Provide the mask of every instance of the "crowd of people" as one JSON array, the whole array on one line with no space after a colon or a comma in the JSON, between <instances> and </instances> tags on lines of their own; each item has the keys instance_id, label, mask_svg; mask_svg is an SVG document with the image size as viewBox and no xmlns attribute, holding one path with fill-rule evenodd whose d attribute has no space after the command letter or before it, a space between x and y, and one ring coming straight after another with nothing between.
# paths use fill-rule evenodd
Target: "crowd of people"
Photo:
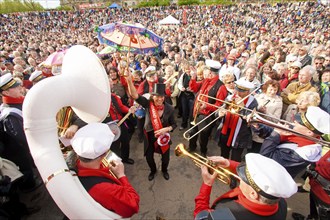
<instances>
[{"instance_id":1,"label":"crowd of people","mask_svg":"<svg viewBox=\"0 0 330 220\"><path fill-rule=\"evenodd\" d=\"M64 51L75 45L84 45L97 54L107 72L111 89L111 103L108 116L103 122L120 121L129 113L133 114L119 125L121 136L116 140L105 140L103 150L95 155L86 157L84 147L91 152L94 145L71 144L79 157L78 169L105 169L95 165L109 148L120 156L125 164L134 165L134 158L130 158L131 139L136 137L140 143L144 142L144 154L150 170L148 180L153 182L157 169L153 154L158 153L162 155L161 171L165 180L171 179L169 172L171 135L179 135L175 129L189 132L189 152L198 152L204 157L208 156L209 140L214 136L219 148L219 156L207 157L218 165L238 173L240 181L233 177L230 186L233 190L209 206L209 196L216 175L208 173L206 168L202 166L203 185L196 199L195 219L207 219L209 215L228 216L238 219L242 211L249 213L250 219L286 219L286 202L281 198L288 198L297 191L293 178L305 171L310 181L310 189L299 187L300 191L310 191L311 212L308 219L329 219L330 209L329 184L330 186L329 166L330 102L330 67L329 8L317 2L277 4L239 4L228 6L176 6L133 9L95 9L75 11L54 11L19 13L0 15L0 62L2 106L1 111L1 141L0 156L17 164L24 176L17 187L21 190L32 191L41 184L33 170L34 165L24 133L22 113L24 98L34 84L47 77L60 73L58 66L45 65L46 58L54 52ZM99 43L95 30L99 26L118 21L143 25L163 38L162 50L146 54L125 53L120 51L104 54L99 53L107 46ZM121 162L109 166L118 175L118 180L105 180L101 178L87 183L90 194L97 200L99 182L122 186L113 188L131 199L129 214L121 207L114 207L108 202L99 202L105 207L125 217L129 217L138 211L139 197L126 179ZM87 125L73 114L68 126L60 135L74 140ZM282 127L290 127L291 132L255 123L253 113L274 124L286 122ZM159 26L158 21L170 14L182 20L182 25ZM261 168L266 164L273 168L275 173L268 173ZM277 181L287 182L286 188L276 187L282 184ZM90 138L99 138L98 134L92 133ZM238 201L238 207L227 200Z\"/></svg>"}]
</instances>

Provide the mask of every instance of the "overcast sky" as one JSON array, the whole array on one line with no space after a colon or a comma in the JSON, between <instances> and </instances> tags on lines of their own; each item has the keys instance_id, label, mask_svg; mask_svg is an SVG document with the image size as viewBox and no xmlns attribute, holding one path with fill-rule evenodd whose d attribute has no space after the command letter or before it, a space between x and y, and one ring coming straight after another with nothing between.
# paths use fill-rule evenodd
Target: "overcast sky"
<instances>
[{"instance_id":1,"label":"overcast sky","mask_svg":"<svg viewBox=\"0 0 330 220\"><path fill-rule=\"evenodd\" d=\"M39 3L45 8L55 8L59 6L60 5L60 1L58 0L34 0L34 1Z\"/></svg>"}]
</instances>

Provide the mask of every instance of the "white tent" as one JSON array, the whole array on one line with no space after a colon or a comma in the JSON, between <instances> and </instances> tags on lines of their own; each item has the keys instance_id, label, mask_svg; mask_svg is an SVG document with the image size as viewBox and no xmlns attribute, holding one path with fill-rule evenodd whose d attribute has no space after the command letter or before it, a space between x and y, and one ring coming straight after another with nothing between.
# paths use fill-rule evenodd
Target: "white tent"
<instances>
[{"instance_id":1,"label":"white tent","mask_svg":"<svg viewBox=\"0 0 330 220\"><path fill-rule=\"evenodd\" d=\"M163 19L158 22L160 25L164 25L168 24L171 25L176 25L181 24L179 23L181 22L172 16L171 15L167 16L167 17Z\"/></svg>"}]
</instances>

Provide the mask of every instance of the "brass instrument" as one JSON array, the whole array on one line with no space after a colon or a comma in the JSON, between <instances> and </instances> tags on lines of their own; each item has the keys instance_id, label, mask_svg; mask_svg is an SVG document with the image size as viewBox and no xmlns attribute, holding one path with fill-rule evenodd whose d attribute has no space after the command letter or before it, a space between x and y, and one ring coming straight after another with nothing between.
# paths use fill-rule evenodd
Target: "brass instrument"
<instances>
[{"instance_id":1,"label":"brass instrument","mask_svg":"<svg viewBox=\"0 0 330 220\"><path fill-rule=\"evenodd\" d=\"M289 122L284 120L273 117L273 116L262 113L258 113L254 110L239 106L239 109L243 109L251 112L252 116L250 121L248 122L251 124L259 123L264 125L283 130L312 141L316 143L318 143L324 146L330 147L330 142L320 139L302 134L292 129L293 126L294 128L294 123ZM237 106L235 104L204 95L208 97L222 102L225 104ZM222 106L217 106L213 104L211 104L202 100L197 100L199 101L206 104L219 108L225 108ZM278 123L273 122L266 119L260 116L266 116L273 119L277 120ZM236 114L242 117L247 116L237 113L239 112L227 110L234 114ZM189 140L193 137L188 137L187 139L184 133L184 138L188 140ZM213 123L213 121L203 128L203 129ZM186 131L186 133L191 130L193 129L193 127ZM198 131L194 136L198 134L201 131Z\"/></svg>"},{"instance_id":2,"label":"brass instrument","mask_svg":"<svg viewBox=\"0 0 330 220\"><path fill-rule=\"evenodd\" d=\"M190 124L194 126L195 126L197 122L197 118L201 105L198 101L196 104L197 106L196 107L196 111L194 111L194 119Z\"/></svg>"},{"instance_id":3,"label":"brass instrument","mask_svg":"<svg viewBox=\"0 0 330 220\"><path fill-rule=\"evenodd\" d=\"M219 101L229 106L229 107L227 110L234 114L236 114L243 117L247 115L242 115L238 113L238 111L243 110L244 110L248 111L252 113L255 111L250 109L239 105L239 103L234 103L223 100L220 100L216 98L206 95L202 95L205 96L208 98L215 99L213 100ZM271 115L266 114L259 112L258 111L258 115L259 115L273 119L278 122L288 125L291 127L293 126L293 123L286 121L282 119L277 118ZM218 106L204 101L199 99L198 101L217 108L225 108L222 106Z\"/></svg>"},{"instance_id":4,"label":"brass instrument","mask_svg":"<svg viewBox=\"0 0 330 220\"><path fill-rule=\"evenodd\" d=\"M174 72L170 77L166 79L167 80L162 83L166 84L169 83L173 78L179 75L179 72Z\"/></svg>"},{"instance_id":5,"label":"brass instrument","mask_svg":"<svg viewBox=\"0 0 330 220\"><path fill-rule=\"evenodd\" d=\"M291 128L285 126L281 124L278 124L261 117L256 113L252 115L252 119L248 122L251 124L258 123L275 128L277 128L291 133L297 136L299 136L312 141L320 144L327 147L330 147L330 142L324 140L309 136L307 136L296 131ZM293 124L288 122L287 122L287 124Z\"/></svg>"},{"instance_id":6,"label":"brass instrument","mask_svg":"<svg viewBox=\"0 0 330 220\"><path fill-rule=\"evenodd\" d=\"M113 163L113 159L114 161L117 157L118 159L118 156L110 150L109 150L105 156L102 160L102 162L101 162L104 167L109 167L110 163L112 165L116 165ZM110 174L117 179L116 175L110 170L112 169L109 169Z\"/></svg>"},{"instance_id":7,"label":"brass instrument","mask_svg":"<svg viewBox=\"0 0 330 220\"><path fill-rule=\"evenodd\" d=\"M215 172L218 174L217 179L226 184L229 185L231 181L231 177L233 177L239 180L241 180L239 176L231 172L226 169L220 167L216 167L216 165L211 161L201 156L196 153L192 154L188 152L185 148L184 144L181 143L176 146L175 151L175 155L179 157L180 156L184 155L189 157L194 161L196 166L201 167L201 165L202 165L206 166L211 174Z\"/></svg>"}]
</instances>

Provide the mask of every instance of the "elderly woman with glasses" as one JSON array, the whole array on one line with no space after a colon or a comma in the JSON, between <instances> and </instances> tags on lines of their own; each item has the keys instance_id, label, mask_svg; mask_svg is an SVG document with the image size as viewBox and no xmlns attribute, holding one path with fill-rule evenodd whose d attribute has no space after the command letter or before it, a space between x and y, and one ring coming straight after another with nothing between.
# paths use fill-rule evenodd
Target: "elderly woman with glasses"
<instances>
[{"instance_id":1,"label":"elderly woman with glasses","mask_svg":"<svg viewBox=\"0 0 330 220\"><path fill-rule=\"evenodd\" d=\"M262 93L254 95L258 103L258 107L257 110L262 113L270 116L271 117L263 116L262 117L270 121L277 122L279 118L280 119L282 112L283 104L282 99L278 94L278 93L280 89L280 85L278 81L274 80L268 80L262 87ZM264 139L253 133L252 141L252 148L247 150L249 151L248 152L260 153L259 152Z\"/></svg>"}]
</instances>

